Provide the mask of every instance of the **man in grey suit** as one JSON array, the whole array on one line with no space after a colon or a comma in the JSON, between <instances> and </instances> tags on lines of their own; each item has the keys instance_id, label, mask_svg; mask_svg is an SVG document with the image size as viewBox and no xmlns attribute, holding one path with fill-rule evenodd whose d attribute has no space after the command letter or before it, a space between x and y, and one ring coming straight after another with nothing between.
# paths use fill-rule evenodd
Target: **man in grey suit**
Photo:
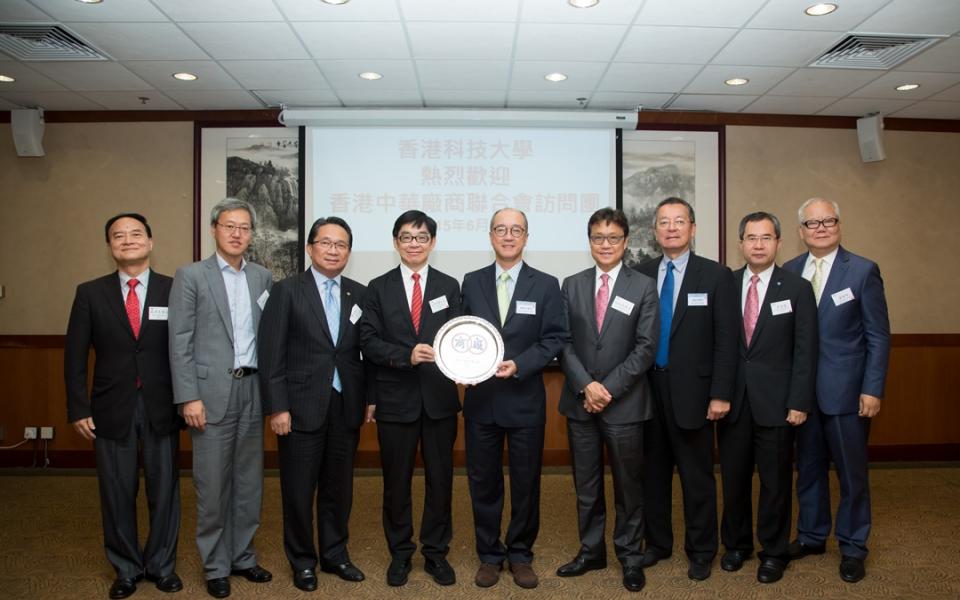
<instances>
[{"instance_id":1,"label":"man in grey suit","mask_svg":"<svg viewBox=\"0 0 960 600\"><path fill-rule=\"evenodd\" d=\"M616 521L613 534L616 553L623 568L623 584L628 591L639 592L645 585L642 544L644 527L642 482L643 446L643 422L652 418L651 394L646 374L653 362L659 331L658 299L655 280L622 265L629 225L623 211L603 207L589 218L588 231L591 253L596 265L565 279L562 286L565 312L571 336L562 353L561 364L566 378L558 408L567 418L567 429L577 497L580 549L576 557L556 571L560 577L570 577L606 567L603 447L609 454L615 494Z\"/></svg>"},{"instance_id":2,"label":"man in grey suit","mask_svg":"<svg viewBox=\"0 0 960 600\"><path fill-rule=\"evenodd\" d=\"M192 433L194 485L197 497L197 542L207 581L207 592L215 598L230 596L229 574L240 575L258 584L272 580L272 574L258 565L252 539L259 524L262 492L263 420L257 377L256 331L272 282L270 271L244 259L256 222L255 210L246 202L227 197L211 210L211 231L216 243L216 253L209 258L177 270L169 300L170 359L175 401Z\"/></svg>"}]
</instances>

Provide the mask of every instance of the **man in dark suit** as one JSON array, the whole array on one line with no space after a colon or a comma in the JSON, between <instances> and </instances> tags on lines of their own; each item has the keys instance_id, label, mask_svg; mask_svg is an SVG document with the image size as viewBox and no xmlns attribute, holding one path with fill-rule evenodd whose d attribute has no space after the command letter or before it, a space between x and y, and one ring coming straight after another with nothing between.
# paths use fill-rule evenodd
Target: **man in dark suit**
<instances>
[{"instance_id":1,"label":"man in dark suit","mask_svg":"<svg viewBox=\"0 0 960 600\"><path fill-rule=\"evenodd\" d=\"M834 527L842 557L839 572L844 582L857 582L865 576L866 545L871 526L867 447L871 419L878 414L883 396L889 356L890 330L882 278L876 263L848 251L840 245L841 231L838 204L821 198L813 198L805 202L798 211L800 236L809 251L786 263L784 268L811 281L818 302L819 354L816 383L817 407L797 433L797 492L799 504L797 538L790 546L790 558L797 559L810 554L822 554L831 528L828 470L830 460L834 461L840 485L840 499Z\"/></svg>"},{"instance_id":2,"label":"man in dark suit","mask_svg":"<svg viewBox=\"0 0 960 600\"><path fill-rule=\"evenodd\" d=\"M111 599L125 598L136 592L136 583L145 576L163 592L178 592L183 585L175 570L180 511L178 456L180 422L173 401L168 353L167 308L172 279L150 270L150 255L153 247L152 230L142 214L124 213L107 220L104 235L119 271L79 285L70 315L64 350L64 367L68 420L83 438L94 442L106 555L118 575L108 592ZM144 547L139 544L137 526L138 448L142 454L149 510L149 534ZM93 388L88 392L88 358L91 345L95 353Z\"/></svg>"},{"instance_id":3,"label":"man in dark suit","mask_svg":"<svg viewBox=\"0 0 960 600\"><path fill-rule=\"evenodd\" d=\"M644 523L642 482L643 456L643 423L652 417L652 402L647 373L654 360L659 326L656 281L622 265L630 225L622 211L604 207L590 216L587 231L595 266L563 280L562 291L570 336L560 360L566 379L561 394L559 409L565 415L577 497L580 549L575 559L556 570L560 577L578 576L606 566L604 470L603 451L606 446L613 477L616 517L613 537L616 554L623 568L623 585L630 591L640 591L645 585L642 548Z\"/></svg>"},{"instance_id":4,"label":"man in dark suit","mask_svg":"<svg viewBox=\"0 0 960 600\"><path fill-rule=\"evenodd\" d=\"M716 490L713 465L714 423L729 412L737 365L736 296L731 269L691 252L696 229L694 210L684 199L669 197L658 204L654 220L655 236L664 254L639 265L639 271L657 280L660 299L660 333L654 367L650 373L655 396L654 418L647 422L645 435L644 506L646 517L644 566L649 567L671 555L673 544L671 519L673 470L676 465L682 485L685 528L685 550L689 560L688 578L702 581L709 577L718 546Z\"/></svg>"},{"instance_id":5,"label":"man in dark suit","mask_svg":"<svg viewBox=\"0 0 960 600\"><path fill-rule=\"evenodd\" d=\"M349 224L336 216L316 220L310 230L305 249L312 263L305 272L289 277L273 287L262 316L258 332L261 400L272 430L278 437L284 540L284 550L292 568L294 586L306 592L317 589L316 567L318 555L314 540L314 497L316 506L320 569L353 583L364 580L364 574L352 564L347 550L349 517L352 505L353 463L366 406L364 366L360 356L358 322L366 287L341 275L348 262L353 239Z\"/></svg>"},{"instance_id":6,"label":"man in dark suit","mask_svg":"<svg viewBox=\"0 0 960 600\"><path fill-rule=\"evenodd\" d=\"M775 261L781 238L781 227L776 215L756 211L743 217L739 225L740 248L747 265L734 273L735 283L741 291L741 310L737 380L730 413L718 423L718 438L722 471L723 507L721 538L726 550L720 564L725 571L738 571L753 551L752 502L752 484L755 463L759 474L760 489L757 513L757 537L762 548L756 579L762 583L772 583L781 579L788 562L793 472L792 461L795 427L803 423L812 408L817 351L817 323L815 299L810 284L797 275L777 267Z\"/></svg>"},{"instance_id":7,"label":"man in dark suit","mask_svg":"<svg viewBox=\"0 0 960 600\"><path fill-rule=\"evenodd\" d=\"M453 448L457 433L457 414L460 409L457 385L440 372L435 363L432 343L439 329L450 319L460 315L460 287L455 279L428 265L429 256L436 243L437 223L420 210L411 210L399 215L393 226L394 245L400 257L400 265L371 281L360 326L364 356L375 365L376 405L368 408L370 420L376 419L384 481L383 502L383 528L392 560L387 571L387 584L399 587L407 582L414 550L411 484L419 444L425 469L425 496L420 532L421 551L425 558L425 569L439 585L453 585L456 574L446 559L452 534L451 504L453 477Z\"/></svg>"},{"instance_id":8,"label":"man in dark suit","mask_svg":"<svg viewBox=\"0 0 960 600\"><path fill-rule=\"evenodd\" d=\"M505 347L504 358L494 377L467 389L464 400L465 435L468 479L474 515L477 552L482 563L474 579L479 587L489 587L497 583L503 561L508 561L515 583L524 588L537 587L538 579L532 568L533 546L539 530L540 483L545 422L545 391L541 372L562 350L568 340L558 279L528 266L522 259L529 232L526 216L519 210L504 207L493 214L490 226L490 239L496 258L494 264L466 275L463 282L463 313L483 318L499 327ZM504 540L499 539L504 500L503 455L505 439L508 443L511 493L511 518Z\"/></svg>"}]
</instances>

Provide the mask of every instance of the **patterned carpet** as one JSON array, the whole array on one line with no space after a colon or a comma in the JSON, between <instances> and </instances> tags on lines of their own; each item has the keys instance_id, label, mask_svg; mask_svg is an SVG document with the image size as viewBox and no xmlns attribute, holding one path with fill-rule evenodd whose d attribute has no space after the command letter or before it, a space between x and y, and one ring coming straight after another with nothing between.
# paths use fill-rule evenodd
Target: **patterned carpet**
<instances>
[{"instance_id":1,"label":"patterned carpet","mask_svg":"<svg viewBox=\"0 0 960 600\"><path fill-rule=\"evenodd\" d=\"M275 581L261 586L232 577L233 598L326 598L373 599L476 598L576 599L657 597L695 600L714 598L759 599L787 598L794 599L960 598L960 468L944 468L878 468L871 471L874 511L874 523L867 579L855 585L842 583L837 574L839 555L832 541L825 556L809 557L792 565L781 582L767 586L755 582L756 560L751 560L740 573L723 573L717 560L711 579L700 583L688 580L682 549L675 550L673 558L647 570L648 585L641 594L628 594L621 586L618 565L574 579L558 579L554 569L574 556L578 548L572 480L564 469L546 473L543 478L542 523L534 566L542 580L537 590L521 590L506 575L496 587L484 590L471 583L477 564L473 550L472 520L465 476L459 473L454 483L455 532L450 559L458 574L457 585L441 589L422 571L422 558L416 557L408 585L391 589L384 581L388 561L380 521L381 480L375 471L357 476L350 548L354 562L368 575L365 583L349 584L320 573L320 590L310 595L294 588L282 550L278 479L273 472L266 477L263 519L257 542L262 564L274 572ZM0 508L4 517L0 531L0 598L105 599L114 575L102 550L96 479L90 474L37 474L24 470L0 471ZM182 480L183 517L177 570L185 582L185 590L175 595L162 594L149 583L141 583L135 598L179 600L207 598L193 536L195 524L195 503L191 479ZM417 515L424 482L420 476L414 482ZM145 506L141 506L141 531L145 531ZM679 493L675 497L675 516L679 510Z\"/></svg>"}]
</instances>

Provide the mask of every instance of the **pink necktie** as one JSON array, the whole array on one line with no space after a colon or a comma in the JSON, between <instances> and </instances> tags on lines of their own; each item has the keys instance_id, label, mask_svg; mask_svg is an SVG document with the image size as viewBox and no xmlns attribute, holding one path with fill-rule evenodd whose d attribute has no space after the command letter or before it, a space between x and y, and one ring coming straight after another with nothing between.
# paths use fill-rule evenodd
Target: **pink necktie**
<instances>
[{"instance_id":1,"label":"pink necktie","mask_svg":"<svg viewBox=\"0 0 960 600\"><path fill-rule=\"evenodd\" d=\"M743 316L745 339L748 346L750 345L752 336L754 332L758 318L759 312L759 304L757 286L759 279L759 275L752 275L749 286L745 303Z\"/></svg>"},{"instance_id":2,"label":"pink necktie","mask_svg":"<svg viewBox=\"0 0 960 600\"><path fill-rule=\"evenodd\" d=\"M601 286L597 292L596 299L595 308L597 328L598 334L602 329L602 327L609 300L609 288L608 284L609 276L606 272L601 275Z\"/></svg>"},{"instance_id":3,"label":"pink necktie","mask_svg":"<svg viewBox=\"0 0 960 600\"><path fill-rule=\"evenodd\" d=\"M414 328L417 333L419 334L422 308L422 292L420 284L420 273L413 273L412 276L414 282L411 301L411 315Z\"/></svg>"},{"instance_id":4,"label":"pink necktie","mask_svg":"<svg viewBox=\"0 0 960 600\"><path fill-rule=\"evenodd\" d=\"M139 299L136 293L135 289L139 283L138 279L133 278L128 281L129 290L126 297L125 308L135 338L139 337L141 323L140 306Z\"/></svg>"}]
</instances>

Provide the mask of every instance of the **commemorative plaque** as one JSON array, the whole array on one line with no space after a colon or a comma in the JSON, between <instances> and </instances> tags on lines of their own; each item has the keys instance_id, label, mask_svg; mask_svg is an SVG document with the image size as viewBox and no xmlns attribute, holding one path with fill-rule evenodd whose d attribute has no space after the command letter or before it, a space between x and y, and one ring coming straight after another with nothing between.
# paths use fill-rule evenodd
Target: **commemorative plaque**
<instances>
[{"instance_id":1,"label":"commemorative plaque","mask_svg":"<svg viewBox=\"0 0 960 600\"><path fill-rule=\"evenodd\" d=\"M479 383L494 375L504 356L504 345L501 335L494 325L482 318L473 316L462 316L450 320L438 331L433 344L436 364L443 374L458 383L471 384Z\"/></svg>"}]
</instances>

